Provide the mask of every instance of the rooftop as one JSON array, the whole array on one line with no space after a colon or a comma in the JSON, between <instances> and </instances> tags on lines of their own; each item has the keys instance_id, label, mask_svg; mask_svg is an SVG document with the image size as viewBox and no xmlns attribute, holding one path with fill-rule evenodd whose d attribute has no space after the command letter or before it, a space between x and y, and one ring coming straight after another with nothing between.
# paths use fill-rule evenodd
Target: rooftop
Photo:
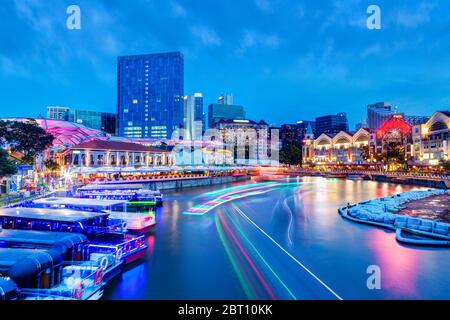
<instances>
[{"instance_id":1,"label":"rooftop","mask_svg":"<svg viewBox=\"0 0 450 320\"><path fill-rule=\"evenodd\" d=\"M59 241L68 238L73 239L74 236L78 236L81 242L86 237L82 234L59 232L33 231L27 230L4 229L0 231L0 242L29 243L37 245L50 246Z\"/></svg>"},{"instance_id":2,"label":"rooftop","mask_svg":"<svg viewBox=\"0 0 450 320\"><path fill-rule=\"evenodd\" d=\"M91 208L95 207L96 208L108 208L117 205L123 205L128 202L125 200L106 200L88 199L80 198L58 197L52 197L50 198L44 198L32 201L33 203L42 205L69 206L87 207Z\"/></svg>"},{"instance_id":3,"label":"rooftop","mask_svg":"<svg viewBox=\"0 0 450 320\"><path fill-rule=\"evenodd\" d=\"M168 151L158 148L149 146L145 146L137 143L116 141L106 140L93 139L71 147L71 149L81 149L104 150L115 150L126 151L139 152L162 153L167 153Z\"/></svg>"},{"instance_id":4,"label":"rooftop","mask_svg":"<svg viewBox=\"0 0 450 320\"><path fill-rule=\"evenodd\" d=\"M47 221L54 221L74 223L80 222L100 217L106 217L109 215L105 213L83 212L64 209L52 209L30 208L2 208L0 211L0 217L20 218Z\"/></svg>"}]
</instances>

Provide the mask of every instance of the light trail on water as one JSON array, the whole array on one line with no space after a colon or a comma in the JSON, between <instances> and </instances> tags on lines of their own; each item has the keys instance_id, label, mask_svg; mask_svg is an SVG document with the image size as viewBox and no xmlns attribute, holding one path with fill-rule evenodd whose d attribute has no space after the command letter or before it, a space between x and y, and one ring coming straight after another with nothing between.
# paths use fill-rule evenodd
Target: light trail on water
<instances>
[{"instance_id":1,"label":"light trail on water","mask_svg":"<svg viewBox=\"0 0 450 320\"><path fill-rule=\"evenodd\" d=\"M285 249L276 241L262 229L241 210L237 206L233 204L233 208L245 219L263 234L289 257L298 265L316 280L326 289L335 296L338 300L343 300L340 296L323 281L309 269L304 265L290 253Z\"/></svg>"}]
</instances>

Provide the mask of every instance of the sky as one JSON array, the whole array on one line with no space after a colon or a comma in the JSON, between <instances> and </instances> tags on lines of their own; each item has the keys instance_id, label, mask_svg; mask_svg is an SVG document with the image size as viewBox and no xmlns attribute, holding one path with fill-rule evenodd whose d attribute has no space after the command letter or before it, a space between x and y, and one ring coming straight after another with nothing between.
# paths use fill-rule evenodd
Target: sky
<instances>
[{"instance_id":1,"label":"sky","mask_svg":"<svg viewBox=\"0 0 450 320\"><path fill-rule=\"evenodd\" d=\"M208 104L215 102L221 92L233 92L235 104L245 105L248 119L263 120L275 125L313 119L321 115L347 112L351 126L365 118L367 104L383 101L390 102L400 110L412 115L429 115L436 110L449 110L450 100L450 1L310 0L33 0L2 0L0 11L0 117L45 115L47 105L64 105L72 108L115 112L117 107L117 56L181 50L185 58L185 94L203 92L205 99L205 111ZM66 26L67 6L77 4L81 10L81 30L69 30ZM381 8L381 30L367 29L367 9L371 3Z\"/></svg>"}]
</instances>

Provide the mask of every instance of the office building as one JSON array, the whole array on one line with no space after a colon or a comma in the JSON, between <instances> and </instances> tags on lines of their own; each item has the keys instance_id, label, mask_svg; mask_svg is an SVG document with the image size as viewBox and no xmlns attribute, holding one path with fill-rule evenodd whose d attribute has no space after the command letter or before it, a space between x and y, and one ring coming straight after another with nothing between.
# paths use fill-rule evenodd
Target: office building
<instances>
[{"instance_id":1,"label":"office building","mask_svg":"<svg viewBox=\"0 0 450 320\"><path fill-rule=\"evenodd\" d=\"M190 96L185 96L184 101L184 118L185 140L202 140L203 126L203 95L200 93L196 93Z\"/></svg>"},{"instance_id":2,"label":"office building","mask_svg":"<svg viewBox=\"0 0 450 320\"><path fill-rule=\"evenodd\" d=\"M377 102L379 103L372 104L367 106L367 124L368 128L372 131L376 131L384 122L388 120L396 113L393 109L390 103L386 102Z\"/></svg>"},{"instance_id":3,"label":"office building","mask_svg":"<svg viewBox=\"0 0 450 320\"><path fill-rule=\"evenodd\" d=\"M332 136L342 131L349 131L347 116L345 115L347 114L342 112L335 115L329 115L316 118L315 125L316 123L316 130L315 134L318 136L324 133Z\"/></svg>"},{"instance_id":4,"label":"office building","mask_svg":"<svg viewBox=\"0 0 450 320\"><path fill-rule=\"evenodd\" d=\"M93 129L100 130L112 135L116 135L116 122L117 118L116 114L103 112L82 110L75 110L73 113L73 121L77 123Z\"/></svg>"},{"instance_id":5,"label":"office building","mask_svg":"<svg viewBox=\"0 0 450 320\"><path fill-rule=\"evenodd\" d=\"M245 111L243 106L237 105L214 104L208 105L208 126L211 128L215 126L215 124L221 120L245 120L246 116Z\"/></svg>"},{"instance_id":6,"label":"office building","mask_svg":"<svg viewBox=\"0 0 450 320\"><path fill-rule=\"evenodd\" d=\"M130 138L151 138L170 139L175 129L183 126L184 92L184 58L180 52L165 53L118 57L118 135Z\"/></svg>"},{"instance_id":7,"label":"office building","mask_svg":"<svg viewBox=\"0 0 450 320\"><path fill-rule=\"evenodd\" d=\"M47 109L47 118L53 120L70 121L74 120L71 117L71 112L70 108L61 106L48 106Z\"/></svg>"},{"instance_id":8,"label":"office building","mask_svg":"<svg viewBox=\"0 0 450 320\"><path fill-rule=\"evenodd\" d=\"M227 148L231 153L235 164L263 164L268 162L268 148L269 126L266 122L262 120L258 122L250 120L223 119L214 124L213 128L219 130L222 136L223 141Z\"/></svg>"},{"instance_id":9,"label":"office building","mask_svg":"<svg viewBox=\"0 0 450 320\"><path fill-rule=\"evenodd\" d=\"M218 100L218 104L225 105L233 105L234 103L233 95L231 94L223 93L219 96Z\"/></svg>"}]
</instances>

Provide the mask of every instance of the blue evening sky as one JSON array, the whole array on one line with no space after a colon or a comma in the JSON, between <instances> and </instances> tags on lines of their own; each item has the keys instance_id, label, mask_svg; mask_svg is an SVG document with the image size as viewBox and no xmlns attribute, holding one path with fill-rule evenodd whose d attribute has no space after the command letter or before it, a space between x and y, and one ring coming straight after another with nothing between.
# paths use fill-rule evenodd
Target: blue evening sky
<instances>
[{"instance_id":1,"label":"blue evening sky","mask_svg":"<svg viewBox=\"0 0 450 320\"><path fill-rule=\"evenodd\" d=\"M15 116L35 116L45 113L46 105L64 105L74 108L115 112L116 108L116 56L180 50L185 56L185 93L202 92L205 97L205 109L222 91L234 93L235 103L245 105L249 119L263 119L275 125L342 111L348 112L351 127L365 116L365 105L379 101L388 101L410 114L426 115L440 109L448 109L450 101L450 1L307 0L128 0L3 0L0 9L0 117ZM82 30L66 29L66 7L74 3L81 7ZM366 26L368 4L381 6L382 30L368 30Z\"/></svg>"}]
</instances>

